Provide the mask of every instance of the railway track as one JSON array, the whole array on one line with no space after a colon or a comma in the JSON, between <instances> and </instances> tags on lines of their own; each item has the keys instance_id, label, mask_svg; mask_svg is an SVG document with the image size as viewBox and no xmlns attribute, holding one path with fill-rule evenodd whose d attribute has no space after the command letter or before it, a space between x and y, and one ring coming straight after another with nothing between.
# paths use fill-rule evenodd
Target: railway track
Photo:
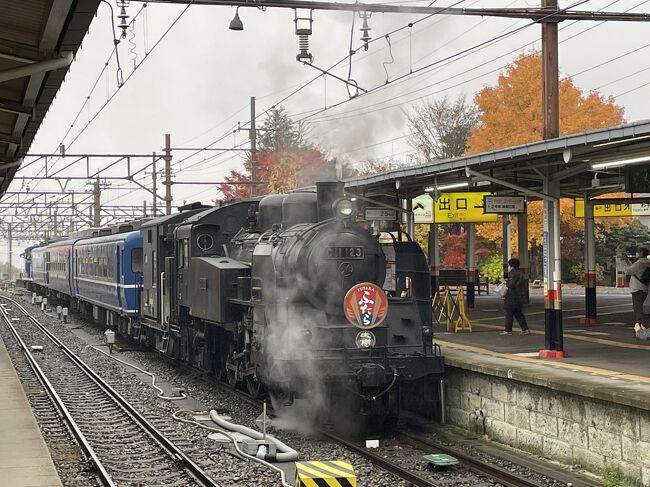
<instances>
[{"instance_id":1,"label":"railway track","mask_svg":"<svg viewBox=\"0 0 650 487\"><path fill-rule=\"evenodd\" d=\"M540 487L539 483L525 478L494 465L479 460L463 452L419 436L409 432L399 432L397 438L406 443L412 446L428 453L434 451L448 454L459 460L460 464L469 470L475 473L489 478L497 482L505 487Z\"/></svg>"},{"instance_id":2,"label":"railway track","mask_svg":"<svg viewBox=\"0 0 650 487\"><path fill-rule=\"evenodd\" d=\"M401 442L425 453L439 452L448 454L458 459L461 467L481 477L486 478L504 487L540 487L544 485L539 482L523 477L518 473L511 472L493 464L484 462L461 451L438 443L410 432L401 431L395 436ZM368 460L377 467L394 475L416 487L449 487L449 481L437 481L433 479L427 478L392 461L387 458L351 441L321 429L320 434L331 441L340 445ZM220 385L230 390L234 395L251 404L261 407L262 401L253 398L245 392L222 383ZM273 412L272 407L267 406L269 412Z\"/></svg>"},{"instance_id":3,"label":"railway track","mask_svg":"<svg viewBox=\"0 0 650 487\"><path fill-rule=\"evenodd\" d=\"M135 486L184 486L219 487L212 479L182 451L143 416L24 308L21 304L3 295L2 300L11 303L11 313L6 304L0 305L0 313L21 348L43 387L65 421L83 452L94 467L96 477L102 486L115 487L122 485ZM18 311L25 317L16 322L14 310ZM42 350L32 353L32 345L42 345Z\"/></svg>"}]
</instances>

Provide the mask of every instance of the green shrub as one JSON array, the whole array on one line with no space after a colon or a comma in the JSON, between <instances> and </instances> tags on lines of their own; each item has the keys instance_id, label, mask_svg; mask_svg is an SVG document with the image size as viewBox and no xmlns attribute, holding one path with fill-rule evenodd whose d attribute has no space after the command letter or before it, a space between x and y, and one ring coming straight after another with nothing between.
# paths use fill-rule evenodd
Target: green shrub
<instances>
[{"instance_id":1,"label":"green shrub","mask_svg":"<svg viewBox=\"0 0 650 487\"><path fill-rule=\"evenodd\" d=\"M496 253L489 256L479 263L478 267L481 275L487 277L491 283L500 282L503 278L503 258L500 253Z\"/></svg>"},{"instance_id":2,"label":"green shrub","mask_svg":"<svg viewBox=\"0 0 650 487\"><path fill-rule=\"evenodd\" d=\"M602 477L602 482L604 487L635 487L635 484L624 477L620 470L610 468L603 470Z\"/></svg>"}]
</instances>

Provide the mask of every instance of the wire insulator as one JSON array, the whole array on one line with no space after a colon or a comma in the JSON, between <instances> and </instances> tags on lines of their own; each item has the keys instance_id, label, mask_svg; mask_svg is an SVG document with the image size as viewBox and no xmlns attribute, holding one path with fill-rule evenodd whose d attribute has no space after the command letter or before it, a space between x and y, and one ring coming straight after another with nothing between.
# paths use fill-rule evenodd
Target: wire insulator
<instances>
[{"instance_id":1,"label":"wire insulator","mask_svg":"<svg viewBox=\"0 0 650 487\"><path fill-rule=\"evenodd\" d=\"M307 61L311 63L313 60L313 56L309 52L309 35L303 34L298 35L299 41L299 53L296 57L297 60L302 61Z\"/></svg>"}]
</instances>

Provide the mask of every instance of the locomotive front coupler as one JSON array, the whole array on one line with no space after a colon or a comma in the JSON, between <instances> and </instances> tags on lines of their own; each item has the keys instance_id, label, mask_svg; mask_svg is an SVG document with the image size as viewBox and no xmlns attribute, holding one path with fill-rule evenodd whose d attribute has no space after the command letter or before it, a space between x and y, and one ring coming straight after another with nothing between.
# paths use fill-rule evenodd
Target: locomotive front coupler
<instances>
[{"instance_id":1,"label":"locomotive front coupler","mask_svg":"<svg viewBox=\"0 0 650 487\"><path fill-rule=\"evenodd\" d=\"M398 377L397 369L392 368L392 377L388 376L389 372L382 366L378 364L364 364L357 372L357 381L360 389L376 389L381 387L385 388L378 393L368 396L364 394L360 394L365 400L374 401L385 394L390 391L397 381Z\"/></svg>"}]
</instances>

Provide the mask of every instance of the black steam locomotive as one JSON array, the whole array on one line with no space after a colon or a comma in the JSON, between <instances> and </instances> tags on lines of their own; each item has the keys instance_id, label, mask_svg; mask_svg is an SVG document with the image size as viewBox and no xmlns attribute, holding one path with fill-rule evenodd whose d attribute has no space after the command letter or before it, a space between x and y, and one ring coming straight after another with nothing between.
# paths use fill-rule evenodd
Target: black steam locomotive
<instances>
[{"instance_id":1,"label":"black steam locomotive","mask_svg":"<svg viewBox=\"0 0 650 487\"><path fill-rule=\"evenodd\" d=\"M75 295L75 282L87 278L84 257L75 248L87 240L70 242L68 257L58 255L56 266L71 282L69 294L49 288L46 277L51 266L49 248L62 250L60 242L36 250L40 259L33 259L31 272L42 275L38 288L102 319L123 333L151 346L170 357L210 372L232 385L245 387L254 396L268 393L278 406L302 397L323 408L325 422L337 423L340 416L351 418L360 426L394 424L407 395L432 410L437 409L437 384L443 373L444 360L432 339L431 318L431 289L427 262L417 242L399 240L390 232L381 239L357 221L355 202L343 196L341 183L318 183L316 192L298 192L229 202L217 207L189 207L178 213L143 222L136 237L142 237L141 265L137 253L131 252L131 270L139 275L139 313L126 312L96 298L91 301ZM96 271L102 276L124 274L124 270L109 268L125 262L118 244L114 261L106 260L108 269ZM107 303L115 302L113 294L120 291L120 282L113 287L106 286ZM106 243L110 238L98 237L109 257L113 251ZM357 319L346 318L344 300ZM36 262L45 266L39 274Z\"/></svg>"}]
</instances>

